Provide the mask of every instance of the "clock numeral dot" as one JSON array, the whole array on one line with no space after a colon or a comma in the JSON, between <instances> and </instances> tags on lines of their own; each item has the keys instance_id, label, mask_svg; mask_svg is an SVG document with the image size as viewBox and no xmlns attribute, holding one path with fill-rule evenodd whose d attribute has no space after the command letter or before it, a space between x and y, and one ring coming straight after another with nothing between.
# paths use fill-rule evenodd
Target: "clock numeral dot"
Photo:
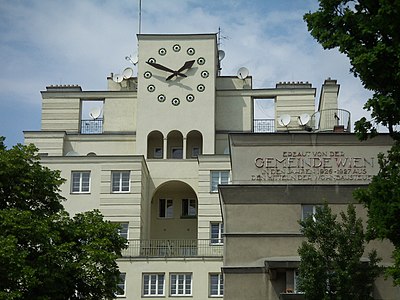
<instances>
[{"instance_id":1,"label":"clock numeral dot","mask_svg":"<svg viewBox=\"0 0 400 300\"><path fill-rule=\"evenodd\" d=\"M160 102L164 102L166 99L165 95L161 94L158 96L158 101Z\"/></svg>"},{"instance_id":2,"label":"clock numeral dot","mask_svg":"<svg viewBox=\"0 0 400 300\"><path fill-rule=\"evenodd\" d=\"M210 75L209 74L208 71L202 71L201 73L201 77L206 78Z\"/></svg>"},{"instance_id":3,"label":"clock numeral dot","mask_svg":"<svg viewBox=\"0 0 400 300\"><path fill-rule=\"evenodd\" d=\"M199 84L197 87L197 89L199 92L203 92L205 90L205 86L203 84Z\"/></svg>"},{"instance_id":4,"label":"clock numeral dot","mask_svg":"<svg viewBox=\"0 0 400 300\"><path fill-rule=\"evenodd\" d=\"M186 100L189 102L193 102L195 98L193 94L189 94L186 96Z\"/></svg>"},{"instance_id":5,"label":"clock numeral dot","mask_svg":"<svg viewBox=\"0 0 400 300\"><path fill-rule=\"evenodd\" d=\"M151 85L148 86L147 89L149 92L154 92L155 90L155 86L151 84Z\"/></svg>"},{"instance_id":6,"label":"clock numeral dot","mask_svg":"<svg viewBox=\"0 0 400 300\"><path fill-rule=\"evenodd\" d=\"M204 65L205 63L205 58L203 57L201 57L197 59L197 63L200 65Z\"/></svg>"},{"instance_id":7,"label":"clock numeral dot","mask_svg":"<svg viewBox=\"0 0 400 300\"><path fill-rule=\"evenodd\" d=\"M195 53L195 49L191 47L192 48L188 48L187 50L187 54L190 55L194 55Z\"/></svg>"},{"instance_id":8,"label":"clock numeral dot","mask_svg":"<svg viewBox=\"0 0 400 300\"><path fill-rule=\"evenodd\" d=\"M180 104L180 100L177 98L173 98L171 102L174 106L178 106Z\"/></svg>"}]
</instances>

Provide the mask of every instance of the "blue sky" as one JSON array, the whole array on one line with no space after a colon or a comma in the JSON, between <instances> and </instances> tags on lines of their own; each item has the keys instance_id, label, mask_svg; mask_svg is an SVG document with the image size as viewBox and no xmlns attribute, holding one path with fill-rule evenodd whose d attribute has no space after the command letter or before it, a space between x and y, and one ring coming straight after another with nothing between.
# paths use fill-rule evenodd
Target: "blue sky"
<instances>
[{"instance_id":1,"label":"blue sky","mask_svg":"<svg viewBox=\"0 0 400 300\"><path fill-rule=\"evenodd\" d=\"M106 90L106 76L121 71L131 65L125 60L125 56L135 54L138 29L138 0L17 0L11 1L1 0L0 5L0 60L1 64L0 81L0 135L5 136L7 147L23 141L23 131L40 130L41 92L49 85L60 84L79 84L83 90ZM227 53L222 63L222 75L236 75L238 69L243 66L250 70L255 88L272 88L279 81L310 81L317 90L317 97L324 80L329 77L336 79L341 86L339 104L341 108L351 110L352 122L368 114L361 108L371 93L364 90L359 80L351 74L348 59L336 50L324 50L310 35L302 18L307 11L314 11L319 7L316 0L142 0L142 33L215 33L221 28L221 48Z\"/></svg>"}]
</instances>

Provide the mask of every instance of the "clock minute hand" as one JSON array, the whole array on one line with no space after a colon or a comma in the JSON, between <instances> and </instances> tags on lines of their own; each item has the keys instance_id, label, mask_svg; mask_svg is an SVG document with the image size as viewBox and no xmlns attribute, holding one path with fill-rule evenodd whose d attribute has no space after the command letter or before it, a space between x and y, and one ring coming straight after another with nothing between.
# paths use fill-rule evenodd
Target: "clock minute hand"
<instances>
[{"instance_id":1,"label":"clock minute hand","mask_svg":"<svg viewBox=\"0 0 400 300\"><path fill-rule=\"evenodd\" d=\"M175 74L176 71L173 70L169 68L157 63L147 62L146 63L157 69L161 70Z\"/></svg>"}]
</instances>

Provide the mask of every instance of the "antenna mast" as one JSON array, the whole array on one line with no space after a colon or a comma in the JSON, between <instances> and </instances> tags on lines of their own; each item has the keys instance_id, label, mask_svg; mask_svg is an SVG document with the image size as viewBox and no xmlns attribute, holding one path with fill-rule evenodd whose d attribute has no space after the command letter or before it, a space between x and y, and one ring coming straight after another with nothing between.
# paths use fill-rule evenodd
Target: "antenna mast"
<instances>
[{"instance_id":1,"label":"antenna mast","mask_svg":"<svg viewBox=\"0 0 400 300\"><path fill-rule=\"evenodd\" d=\"M140 35L141 31L141 0L138 0L138 32Z\"/></svg>"}]
</instances>

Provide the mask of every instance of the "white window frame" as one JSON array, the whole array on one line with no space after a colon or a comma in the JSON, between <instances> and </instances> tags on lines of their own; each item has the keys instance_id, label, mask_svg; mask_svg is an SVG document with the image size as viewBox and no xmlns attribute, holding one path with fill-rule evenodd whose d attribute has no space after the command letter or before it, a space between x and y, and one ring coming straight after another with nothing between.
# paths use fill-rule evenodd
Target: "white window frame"
<instances>
[{"instance_id":1,"label":"white window frame","mask_svg":"<svg viewBox=\"0 0 400 300\"><path fill-rule=\"evenodd\" d=\"M192 296L192 288L193 282L192 277L192 273L171 273L170 276L170 296Z\"/></svg>"},{"instance_id":2,"label":"white window frame","mask_svg":"<svg viewBox=\"0 0 400 300\"><path fill-rule=\"evenodd\" d=\"M145 297L165 296L165 273L143 273L142 280L142 296ZM162 284L160 287L160 280Z\"/></svg>"},{"instance_id":3,"label":"white window frame","mask_svg":"<svg viewBox=\"0 0 400 300\"><path fill-rule=\"evenodd\" d=\"M112 193L129 193L130 191L130 172L129 170L125 170L123 171L112 171L111 174L111 189ZM118 181L118 189L115 189L114 191L114 177L119 177L115 179L119 180ZM126 178L124 178L124 174L126 176L127 174L128 178L126 183ZM127 187L126 185L127 182Z\"/></svg>"},{"instance_id":4,"label":"white window frame","mask_svg":"<svg viewBox=\"0 0 400 300\"><path fill-rule=\"evenodd\" d=\"M315 217L316 209L317 207L321 207L323 205L306 204L302 204L301 209L301 220L304 221L310 214L309 212L306 216L306 208L311 209L313 209L312 210L311 214L314 221L316 221Z\"/></svg>"},{"instance_id":5,"label":"white window frame","mask_svg":"<svg viewBox=\"0 0 400 300\"><path fill-rule=\"evenodd\" d=\"M185 218L186 217L190 218L191 217L196 217L197 215L197 206L196 199L190 198L185 198L187 199L182 199L182 208L181 217ZM185 207L187 208L187 211L185 211ZM185 202L187 202L186 205L185 204Z\"/></svg>"},{"instance_id":6,"label":"white window frame","mask_svg":"<svg viewBox=\"0 0 400 300\"><path fill-rule=\"evenodd\" d=\"M210 222L210 244L213 245L223 245L223 240L224 226L223 222ZM218 231L217 236L213 236L213 227L218 227Z\"/></svg>"},{"instance_id":7,"label":"white window frame","mask_svg":"<svg viewBox=\"0 0 400 300\"><path fill-rule=\"evenodd\" d=\"M218 192L218 185L221 184L228 184L230 181L230 171L228 170L212 170L210 173L210 191L211 193L215 193ZM225 179L226 176L222 176L227 174L227 178ZM214 176L214 175L218 175L219 176Z\"/></svg>"},{"instance_id":8,"label":"white window frame","mask_svg":"<svg viewBox=\"0 0 400 300\"><path fill-rule=\"evenodd\" d=\"M89 171L72 171L71 174L71 193L78 194L86 194L90 193L91 179L91 172ZM86 189L86 182L84 182L84 175L88 175L87 190ZM76 191L75 189L76 183L78 184L78 188ZM79 177L78 178L74 175L79 175ZM76 182L76 180L80 181Z\"/></svg>"},{"instance_id":9,"label":"white window frame","mask_svg":"<svg viewBox=\"0 0 400 300\"><path fill-rule=\"evenodd\" d=\"M173 210L174 212L173 199L161 198L159 200L159 204L158 217L164 219L169 219L173 218ZM164 201L164 207L160 207L162 206L162 201ZM161 214L161 210L163 210L163 217Z\"/></svg>"},{"instance_id":10,"label":"white window frame","mask_svg":"<svg viewBox=\"0 0 400 300\"><path fill-rule=\"evenodd\" d=\"M209 276L209 297L223 297L224 286L223 279L223 274L221 273L210 273ZM215 287L212 281L212 278L216 278L217 280L216 286Z\"/></svg>"},{"instance_id":11,"label":"white window frame","mask_svg":"<svg viewBox=\"0 0 400 300\"><path fill-rule=\"evenodd\" d=\"M129 235L129 222L118 222L117 224L121 227L118 230L118 234L122 237L126 238L128 241Z\"/></svg>"},{"instance_id":12,"label":"white window frame","mask_svg":"<svg viewBox=\"0 0 400 300\"><path fill-rule=\"evenodd\" d=\"M117 286L123 290L123 294L116 293L116 297L125 297L126 295L126 273L122 272L120 274L119 281L117 285Z\"/></svg>"}]
</instances>

